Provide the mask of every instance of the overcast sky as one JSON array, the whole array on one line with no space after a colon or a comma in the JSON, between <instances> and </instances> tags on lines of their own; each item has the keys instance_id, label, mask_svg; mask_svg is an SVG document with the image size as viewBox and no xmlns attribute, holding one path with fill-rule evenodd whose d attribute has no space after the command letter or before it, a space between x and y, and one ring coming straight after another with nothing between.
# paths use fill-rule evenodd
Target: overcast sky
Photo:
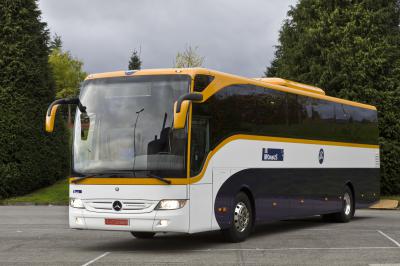
<instances>
[{"instance_id":1,"label":"overcast sky","mask_svg":"<svg viewBox=\"0 0 400 266\"><path fill-rule=\"evenodd\" d=\"M177 52L184 50L187 45L198 46L198 53L205 57L204 67L250 77L257 77L262 75L265 68L273 58L274 47L277 43L278 33L290 5L295 5L297 0L147 0L143 1L135 0L56 0L39 0L39 6L42 11L42 19L47 22L52 34L57 33L62 37L64 49L68 50L76 57L84 61L84 68L87 72L92 73L127 69L129 58L132 51L141 47L142 68L161 68L172 67Z\"/></svg>"}]
</instances>

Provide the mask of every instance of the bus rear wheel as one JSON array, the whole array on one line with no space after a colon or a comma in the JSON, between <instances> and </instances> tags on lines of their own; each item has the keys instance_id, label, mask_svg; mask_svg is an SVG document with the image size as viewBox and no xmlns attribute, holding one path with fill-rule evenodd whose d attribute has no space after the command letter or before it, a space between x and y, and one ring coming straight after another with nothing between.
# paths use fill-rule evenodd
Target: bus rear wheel
<instances>
[{"instance_id":1,"label":"bus rear wheel","mask_svg":"<svg viewBox=\"0 0 400 266\"><path fill-rule=\"evenodd\" d=\"M346 223L350 221L354 216L355 211L354 206L355 206L354 202L354 198L353 194L351 190L347 185L344 192L342 196L342 202L341 211L337 213L327 214L326 214L322 216L324 220L333 222Z\"/></svg>"},{"instance_id":2,"label":"bus rear wheel","mask_svg":"<svg viewBox=\"0 0 400 266\"><path fill-rule=\"evenodd\" d=\"M253 223L253 215L251 203L248 197L245 193L241 192L236 195L233 209L231 214L232 218L230 227L222 230L222 232L226 240L230 242L239 242L243 241L250 235Z\"/></svg>"},{"instance_id":3,"label":"bus rear wheel","mask_svg":"<svg viewBox=\"0 0 400 266\"><path fill-rule=\"evenodd\" d=\"M153 232L131 232L131 233L135 238L142 239L150 239L154 237L155 233Z\"/></svg>"}]
</instances>

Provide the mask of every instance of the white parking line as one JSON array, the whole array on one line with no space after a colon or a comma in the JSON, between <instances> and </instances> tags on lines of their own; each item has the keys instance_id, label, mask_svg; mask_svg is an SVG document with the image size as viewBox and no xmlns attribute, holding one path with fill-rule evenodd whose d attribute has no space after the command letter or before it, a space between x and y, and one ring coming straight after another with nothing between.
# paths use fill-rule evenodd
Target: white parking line
<instances>
[{"instance_id":1,"label":"white parking line","mask_svg":"<svg viewBox=\"0 0 400 266\"><path fill-rule=\"evenodd\" d=\"M359 250L380 249L398 249L398 247L392 247L394 246L390 247L337 247L317 248L319 247L311 248L299 248L301 247L295 248L258 248L248 249L244 248L232 249L205 249L193 250L191 251L198 252L211 252L232 251L280 251L301 250Z\"/></svg>"},{"instance_id":2,"label":"white parking line","mask_svg":"<svg viewBox=\"0 0 400 266\"><path fill-rule=\"evenodd\" d=\"M369 266L400 266L400 264L369 264Z\"/></svg>"},{"instance_id":3,"label":"white parking line","mask_svg":"<svg viewBox=\"0 0 400 266\"><path fill-rule=\"evenodd\" d=\"M349 229L327 228L312 228L310 229L303 229L301 230L308 231L332 231L345 232L349 231L347 232L375 232L378 230L374 229Z\"/></svg>"},{"instance_id":4,"label":"white parking line","mask_svg":"<svg viewBox=\"0 0 400 266\"><path fill-rule=\"evenodd\" d=\"M101 255L86 263L81 266L87 266L100 259L108 255L109 253L110 255L110 252L106 252Z\"/></svg>"},{"instance_id":5,"label":"white parking line","mask_svg":"<svg viewBox=\"0 0 400 266\"><path fill-rule=\"evenodd\" d=\"M384 233L382 231L378 230L376 231L388 239L392 242L398 247L400 248L400 243L395 240Z\"/></svg>"}]
</instances>

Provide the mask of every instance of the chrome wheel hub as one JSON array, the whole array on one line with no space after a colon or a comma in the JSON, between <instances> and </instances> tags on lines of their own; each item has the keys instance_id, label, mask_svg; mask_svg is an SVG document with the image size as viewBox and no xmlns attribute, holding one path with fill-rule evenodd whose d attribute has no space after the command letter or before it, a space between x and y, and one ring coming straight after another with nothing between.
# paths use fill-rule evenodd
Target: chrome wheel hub
<instances>
[{"instance_id":1,"label":"chrome wheel hub","mask_svg":"<svg viewBox=\"0 0 400 266\"><path fill-rule=\"evenodd\" d=\"M244 203L242 202L237 203L237 204L235 208L234 215L234 224L238 232L243 232L247 227L249 223L250 218L250 214L248 209Z\"/></svg>"},{"instance_id":2,"label":"chrome wheel hub","mask_svg":"<svg viewBox=\"0 0 400 266\"><path fill-rule=\"evenodd\" d=\"M344 211L346 216L350 215L350 214L352 210L351 202L351 198L349 194L347 193L345 193L343 198L344 202L344 209L345 207Z\"/></svg>"}]
</instances>

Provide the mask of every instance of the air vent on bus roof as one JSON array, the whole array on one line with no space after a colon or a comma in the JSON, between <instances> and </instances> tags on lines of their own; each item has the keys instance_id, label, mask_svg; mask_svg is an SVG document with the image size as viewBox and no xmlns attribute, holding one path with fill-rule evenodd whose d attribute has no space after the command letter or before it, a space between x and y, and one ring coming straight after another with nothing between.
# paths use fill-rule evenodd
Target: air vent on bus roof
<instances>
[{"instance_id":1,"label":"air vent on bus roof","mask_svg":"<svg viewBox=\"0 0 400 266\"><path fill-rule=\"evenodd\" d=\"M255 80L256 80L271 84L283 86L290 88L309 92L318 94L325 95L325 91L320 88L305 84L289 80L287 80L280 78L255 78Z\"/></svg>"}]
</instances>

